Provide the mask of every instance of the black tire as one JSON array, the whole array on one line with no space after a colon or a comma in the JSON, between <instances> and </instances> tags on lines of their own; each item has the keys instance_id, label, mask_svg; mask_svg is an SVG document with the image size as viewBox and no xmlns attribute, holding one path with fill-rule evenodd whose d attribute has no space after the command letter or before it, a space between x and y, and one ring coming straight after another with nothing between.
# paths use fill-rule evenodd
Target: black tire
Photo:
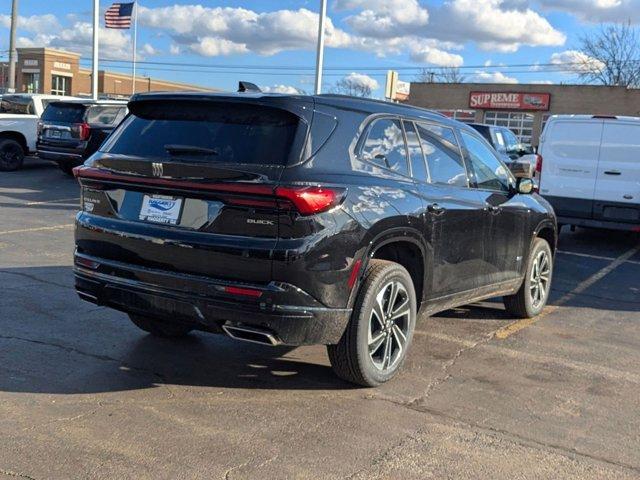
<instances>
[{"instance_id":1,"label":"black tire","mask_svg":"<svg viewBox=\"0 0 640 480\"><path fill-rule=\"evenodd\" d=\"M139 328L149 333L154 336L166 338L172 338L183 337L190 333L194 328L186 323L171 322L133 314L129 314L130 320Z\"/></svg>"},{"instance_id":2,"label":"black tire","mask_svg":"<svg viewBox=\"0 0 640 480\"><path fill-rule=\"evenodd\" d=\"M416 321L416 297L415 290L411 277L405 268L393 262L375 259L370 261L357 297L350 321L339 343L327 346L329 360L337 376L349 382L368 387L376 386L388 381L396 375L404 362L411 343ZM396 302L388 309L390 301L382 302L381 308L387 311L409 312L397 319L396 325L387 317L386 327L381 326L383 322L375 323L378 316L373 313L374 307L378 307L378 294L383 300L391 297L395 284L401 285L397 289ZM381 335L387 335L379 347L384 349L382 367L376 363L374 358L379 349L375 349L370 353L370 338L373 334L377 339ZM404 335L404 346L399 348L401 335L395 330L396 326ZM387 342L390 342L389 353L389 363L386 363L387 353ZM385 291L390 284L392 289L387 298ZM379 331L370 331L375 324ZM384 370L384 364L389 367Z\"/></svg>"},{"instance_id":3,"label":"black tire","mask_svg":"<svg viewBox=\"0 0 640 480\"><path fill-rule=\"evenodd\" d=\"M25 153L21 144L15 140L11 139L0 139L0 171L14 171L20 169L23 165Z\"/></svg>"},{"instance_id":4,"label":"black tire","mask_svg":"<svg viewBox=\"0 0 640 480\"><path fill-rule=\"evenodd\" d=\"M525 277L521 286L517 293L513 295L503 297L503 301L507 312L519 318L532 318L539 314L546 305L550 293L553 270L553 258L550 247L547 241L541 238L535 238L529 255ZM538 303L531 290L535 291L535 284L532 278L536 261L541 255L545 255L548 260L548 269L547 281L544 288L544 297ZM538 288L540 288L540 282L538 282Z\"/></svg>"},{"instance_id":5,"label":"black tire","mask_svg":"<svg viewBox=\"0 0 640 480\"><path fill-rule=\"evenodd\" d=\"M73 168L76 166L72 163L66 162L58 162L57 164L60 170L66 174L66 175L73 176Z\"/></svg>"}]
</instances>

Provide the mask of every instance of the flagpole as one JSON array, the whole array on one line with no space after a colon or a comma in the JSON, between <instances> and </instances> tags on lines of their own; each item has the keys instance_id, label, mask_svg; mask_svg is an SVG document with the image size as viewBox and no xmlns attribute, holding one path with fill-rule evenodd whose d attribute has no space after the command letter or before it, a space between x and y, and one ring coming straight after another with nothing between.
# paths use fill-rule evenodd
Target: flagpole
<instances>
[{"instance_id":1,"label":"flagpole","mask_svg":"<svg viewBox=\"0 0 640 480\"><path fill-rule=\"evenodd\" d=\"M99 46L99 0L94 0L93 5L93 48L92 71L92 98L97 101L98 98L98 68Z\"/></svg>"},{"instance_id":2,"label":"flagpole","mask_svg":"<svg viewBox=\"0 0 640 480\"><path fill-rule=\"evenodd\" d=\"M138 3L134 2L134 19L133 42L133 56L132 79L132 94L135 94L136 88L136 61L137 39L137 32L138 10Z\"/></svg>"},{"instance_id":3,"label":"flagpole","mask_svg":"<svg viewBox=\"0 0 640 480\"><path fill-rule=\"evenodd\" d=\"M325 23L327 7L327 0L321 0L319 19L319 23L317 47L316 66L315 84L314 93L317 95L321 93L322 87L323 59L324 53Z\"/></svg>"}]
</instances>

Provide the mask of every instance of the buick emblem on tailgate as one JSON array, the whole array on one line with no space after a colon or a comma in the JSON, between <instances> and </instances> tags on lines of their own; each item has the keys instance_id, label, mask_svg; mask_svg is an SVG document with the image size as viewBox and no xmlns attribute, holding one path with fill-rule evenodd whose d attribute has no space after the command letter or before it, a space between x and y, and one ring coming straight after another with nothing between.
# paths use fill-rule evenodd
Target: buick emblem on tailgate
<instances>
[{"instance_id":1,"label":"buick emblem on tailgate","mask_svg":"<svg viewBox=\"0 0 640 480\"><path fill-rule=\"evenodd\" d=\"M152 172L153 176L158 177L162 177L163 175L163 164L154 162L152 164Z\"/></svg>"}]
</instances>

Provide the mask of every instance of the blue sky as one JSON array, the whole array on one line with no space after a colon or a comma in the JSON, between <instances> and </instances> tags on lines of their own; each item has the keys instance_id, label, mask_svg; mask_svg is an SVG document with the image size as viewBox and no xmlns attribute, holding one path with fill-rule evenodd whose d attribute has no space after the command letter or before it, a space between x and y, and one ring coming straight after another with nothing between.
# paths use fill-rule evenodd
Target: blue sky
<instances>
[{"instance_id":1,"label":"blue sky","mask_svg":"<svg viewBox=\"0 0 640 480\"><path fill-rule=\"evenodd\" d=\"M640 0L329 0L330 24L327 31L324 90L328 91L341 78L349 76L374 88L374 96L382 96L386 68L399 69L401 79L413 81L421 68L458 66L468 81L520 83L576 82L572 65L582 59L575 50L581 36L598 27L601 22L640 20ZM312 90L319 0L236 0L199 2L184 0L147 0L140 3L138 51L144 63L139 64L139 73L155 77L232 90L241 78L275 90ZM24 0L20 2L19 46L50 46L81 52L87 65L90 59L92 0ZM107 58L100 68L128 72L131 52L130 31L109 30L101 33L102 55ZM0 56L7 57L10 0L3 0L0 10ZM548 67L509 67L515 64L550 64L563 72L550 72ZM113 2L101 0L101 9L106 9Z\"/></svg>"}]
</instances>

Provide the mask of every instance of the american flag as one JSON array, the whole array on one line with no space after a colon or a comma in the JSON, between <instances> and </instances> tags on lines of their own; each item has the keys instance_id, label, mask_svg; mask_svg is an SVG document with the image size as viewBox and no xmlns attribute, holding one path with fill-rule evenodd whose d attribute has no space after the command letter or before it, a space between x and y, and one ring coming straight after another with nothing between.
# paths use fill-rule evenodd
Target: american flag
<instances>
[{"instance_id":1,"label":"american flag","mask_svg":"<svg viewBox=\"0 0 640 480\"><path fill-rule=\"evenodd\" d=\"M105 11L105 24L106 28L121 29L129 29L131 26L133 9L135 1L130 3L115 3Z\"/></svg>"}]
</instances>

